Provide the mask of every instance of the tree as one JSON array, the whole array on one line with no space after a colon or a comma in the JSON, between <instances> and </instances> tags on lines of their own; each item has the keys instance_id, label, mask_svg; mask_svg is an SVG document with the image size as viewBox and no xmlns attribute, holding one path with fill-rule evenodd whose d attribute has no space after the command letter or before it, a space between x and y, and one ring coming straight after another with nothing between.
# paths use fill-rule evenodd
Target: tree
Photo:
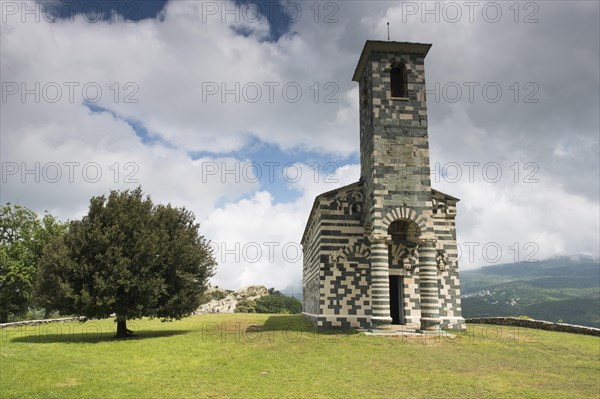
<instances>
[{"instance_id":1,"label":"tree","mask_svg":"<svg viewBox=\"0 0 600 399\"><path fill-rule=\"evenodd\" d=\"M284 306L284 308L292 314L300 314L302 311L302 303L297 299L293 297L287 296L282 294L282 299Z\"/></svg>"},{"instance_id":2,"label":"tree","mask_svg":"<svg viewBox=\"0 0 600 399\"><path fill-rule=\"evenodd\" d=\"M45 310L44 319L49 318L53 309L52 304L55 299L55 294L51 289L47 289L41 283L43 282L42 277L43 270L41 267L41 260L45 253L55 250L61 251L57 248L55 243L60 241L67 230L67 223L63 223L59 221L51 215L46 214L42 220L40 226L35 232L35 237L33 249L37 260L36 275L33 289L32 304ZM58 251L54 256L59 255Z\"/></svg>"},{"instance_id":3,"label":"tree","mask_svg":"<svg viewBox=\"0 0 600 399\"><path fill-rule=\"evenodd\" d=\"M254 300L248 299L244 299L236 303L235 313L255 313L256 302Z\"/></svg>"},{"instance_id":4,"label":"tree","mask_svg":"<svg viewBox=\"0 0 600 399\"><path fill-rule=\"evenodd\" d=\"M256 313L284 313L299 314L302 310L302 304L295 298L287 296L278 291L270 290L270 294L257 299L255 302L255 309Z\"/></svg>"},{"instance_id":5,"label":"tree","mask_svg":"<svg viewBox=\"0 0 600 399\"><path fill-rule=\"evenodd\" d=\"M33 211L18 205L13 206L9 203L1 207L0 220L0 302L2 307L0 311L0 322L4 323L8 321L8 314L13 313L20 313L26 310L28 305L35 272L35 261L32 249L32 242L34 238L34 232L38 224L37 215Z\"/></svg>"},{"instance_id":6,"label":"tree","mask_svg":"<svg viewBox=\"0 0 600 399\"><path fill-rule=\"evenodd\" d=\"M7 322L9 314L19 314L25 312L30 304L38 271L40 259L45 245L55 236L62 234L66 227L52 216L47 213L40 222L35 212L25 207L8 203L0 207L0 323Z\"/></svg>"},{"instance_id":7,"label":"tree","mask_svg":"<svg viewBox=\"0 0 600 399\"><path fill-rule=\"evenodd\" d=\"M158 317L164 320L179 319L190 314L198 307L208 279L212 275L216 264L207 240L199 234L199 225L195 223L193 214L183 208L174 208L169 205L154 205L149 197L144 198L140 187L122 192L112 191L108 197L100 196L91 198L88 214L79 221L70 222L68 231L62 239L54 240L44 251L40 284L44 289L55 293L51 306L64 312L83 315L92 318L104 318L116 314L117 329L116 338L123 338L131 334L126 325L128 319L144 317Z\"/></svg>"}]
</instances>

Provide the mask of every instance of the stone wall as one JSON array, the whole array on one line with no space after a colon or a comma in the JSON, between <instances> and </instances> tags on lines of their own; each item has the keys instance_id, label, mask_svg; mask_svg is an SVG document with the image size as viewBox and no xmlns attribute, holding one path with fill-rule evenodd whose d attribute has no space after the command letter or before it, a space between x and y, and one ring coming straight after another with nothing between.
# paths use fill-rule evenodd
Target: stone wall
<instances>
[{"instance_id":1,"label":"stone wall","mask_svg":"<svg viewBox=\"0 0 600 399\"><path fill-rule=\"evenodd\" d=\"M319 195L315 202L302 243L304 254L304 305L303 309L305 316L320 328L340 327L344 328L355 327L368 327L371 313L370 292L369 248L365 244L365 231L363 225L364 198L362 182L359 182Z\"/></svg>"},{"instance_id":2,"label":"stone wall","mask_svg":"<svg viewBox=\"0 0 600 399\"><path fill-rule=\"evenodd\" d=\"M8 323L4 323L0 324L0 329L12 327L28 326L46 324L50 323L73 322L77 321L80 322L84 322L88 319L84 316L79 316L77 317L73 317L53 319L31 320L15 322Z\"/></svg>"},{"instance_id":3,"label":"stone wall","mask_svg":"<svg viewBox=\"0 0 600 399\"><path fill-rule=\"evenodd\" d=\"M468 318L464 320L468 323L480 324L505 325L553 331L564 332L600 336L600 329L591 327L567 324L563 323L555 323L546 321L513 317L483 317L479 318Z\"/></svg>"},{"instance_id":4,"label":"stone wall","mask_svg":"<svg viewBox=\"0 0 600 399\"><path fill-rule=\"evenodd\" d=\"M457 199L441 192L432 189L432 218L434 233L436 240L436 261L438 265L439 280L440 316L442 329L464 329L464 321L462 314L460 292L458 256L456 237L456 229L455 224Z\"/></svg>"},{"instance_id":5,"label":"stone wall","mask_svg":"<svg viewBox=\"0 0 600 399\"><path fill-rule=\"evenodd\" d=\"M302 240L303 258L303 312L317 316L319 312L320 290L320 253L321 225L320 202L318 197L314 204L309 217Z\"/></svg>"}]
</instances>

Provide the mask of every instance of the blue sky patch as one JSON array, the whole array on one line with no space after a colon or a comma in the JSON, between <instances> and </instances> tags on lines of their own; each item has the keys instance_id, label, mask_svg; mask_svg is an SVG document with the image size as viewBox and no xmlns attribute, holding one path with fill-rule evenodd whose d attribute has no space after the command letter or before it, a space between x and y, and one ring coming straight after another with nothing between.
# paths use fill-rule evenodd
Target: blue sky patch
<instances>
[{"instance_id":1,"label":"blue sky patch","mask_svg":"<svg viewBox=\"0 0 600 399\"><path fill-rule=\"evenodd\" d=\"M331 154L296 149L284 151L276 145L262 141L258 138L254 138L240 150L225 153L197 152L189 153L193 160L205 157L217 158L228 157L240 159L240 165L231 166L231 170L226 170L220 165L216 171L225 182L235 182L234 178L243 179L248 182L258 182L262 190L269 191L273 196L276 202L290 202L295 200L301 195L301 191L297 185L299 181L330 182L333 186L338 178L337 174L339 168L347 165L359 163L357 152L346 158L336 157ZM299 164L304 164L310 167L308 171L300 169Z\"/></svg>"},{"instance_id":2,"label":"blue sky patch","mask_svg":"<svg viewBox=\"0 0 600 399\"><path fill-rule=\"evenodd\" d=\"M93 113L108 113L112 115L115 119L122 121L128 124L133 130L142 143L150 146L156 144L160 144L171 149L176 147L170 143L157 135L150 134L146 128L141 122L137 121L131 119L123 118L117 114L115 112L95 104L87 103L83 104Z\"/></svg>"},{"instance_id":3,"label":"blue sky patch","mask_svg":"<svg viewBox=\"0 0 600 399\"><path fill-rule=\"evenodd\" d=\"M133 22L147 19L160 18L160 13L165 7L167 0L111 0L73 1L37 0L42 6L46 4L45 11L50 19L70 19L77 15L82 15L89 22L109 21L120 22L124 20ZM246 23L260 20L264 18L268 19L270 26L270 40L276 41L283 35L289 31L290 25L298 15L297 7L282 7L278 0L236 0L235 3L239 8L238 18ZM218 18L227 22L235 20L236 16L231 14L223 1L205 1L206 6L201 7L202 12L206 13L208 17ZM238 34L246 36L250 34L249 29L240 27L234 29Z\"/></svg>"},{"instance_id":4,"label":"blue sky patch","mask_svg":"<svg viewBox=\"0 0 600 399\"><path fill-rule=\"evenodd\" d=\"M167 2L166 0L111 0L73 1L37 0L43 7L46 3L45 10L49 18L71 19L76 15L81 15L89 22L109 21L120 22L124 20L131 21L137 21L152 18L156 18Z\"/></svg>"}]
</instances>

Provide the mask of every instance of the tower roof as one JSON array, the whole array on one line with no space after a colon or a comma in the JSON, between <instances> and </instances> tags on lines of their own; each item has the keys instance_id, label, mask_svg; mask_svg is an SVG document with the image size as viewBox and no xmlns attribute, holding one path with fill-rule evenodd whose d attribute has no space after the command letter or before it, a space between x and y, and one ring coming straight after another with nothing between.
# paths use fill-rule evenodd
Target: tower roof
<instances>
[{"instance_id":1,"label":"tower roof","mask_svg":"<svg viewBox=\"0 0 600 399\"><path fill-rule=\"evenodd\" d=\"M420 55L424 57L426 56L432 44L401 42L375 41L368 40L365 44L355 71L352 80L358 82L365 66L372 52L398 53L401 54L413 54Z\"/></svg>"}]
</instances>

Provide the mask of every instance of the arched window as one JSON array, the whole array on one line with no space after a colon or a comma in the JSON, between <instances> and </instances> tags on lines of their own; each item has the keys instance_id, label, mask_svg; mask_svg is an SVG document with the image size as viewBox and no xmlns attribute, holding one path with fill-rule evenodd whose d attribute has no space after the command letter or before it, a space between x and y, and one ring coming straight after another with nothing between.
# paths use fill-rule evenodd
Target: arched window
<instances>
[{"instance_id":1,"label":"arched window","mask_svg":"<svg viewBox=\"0 0 600 399\"><path fill-rule=\"evenodd\" d=\"M391 97L408 97L407 84L407 73L405 64L400 63L393 64L390 72L391 86Z\"/></svg>"},{"instance_id":2,"label":"arched window","mask_svg":"<svg viewBox=\"0 0 600 399\"><path fill-rule=\"evenodd\" d=\"M408 243L416 243L421 235L421 231L418 225L414 221L406 219L400 219L391 223L388 228L388 234L390 234L395 242Z\"/></svg>"}]
</instances>

